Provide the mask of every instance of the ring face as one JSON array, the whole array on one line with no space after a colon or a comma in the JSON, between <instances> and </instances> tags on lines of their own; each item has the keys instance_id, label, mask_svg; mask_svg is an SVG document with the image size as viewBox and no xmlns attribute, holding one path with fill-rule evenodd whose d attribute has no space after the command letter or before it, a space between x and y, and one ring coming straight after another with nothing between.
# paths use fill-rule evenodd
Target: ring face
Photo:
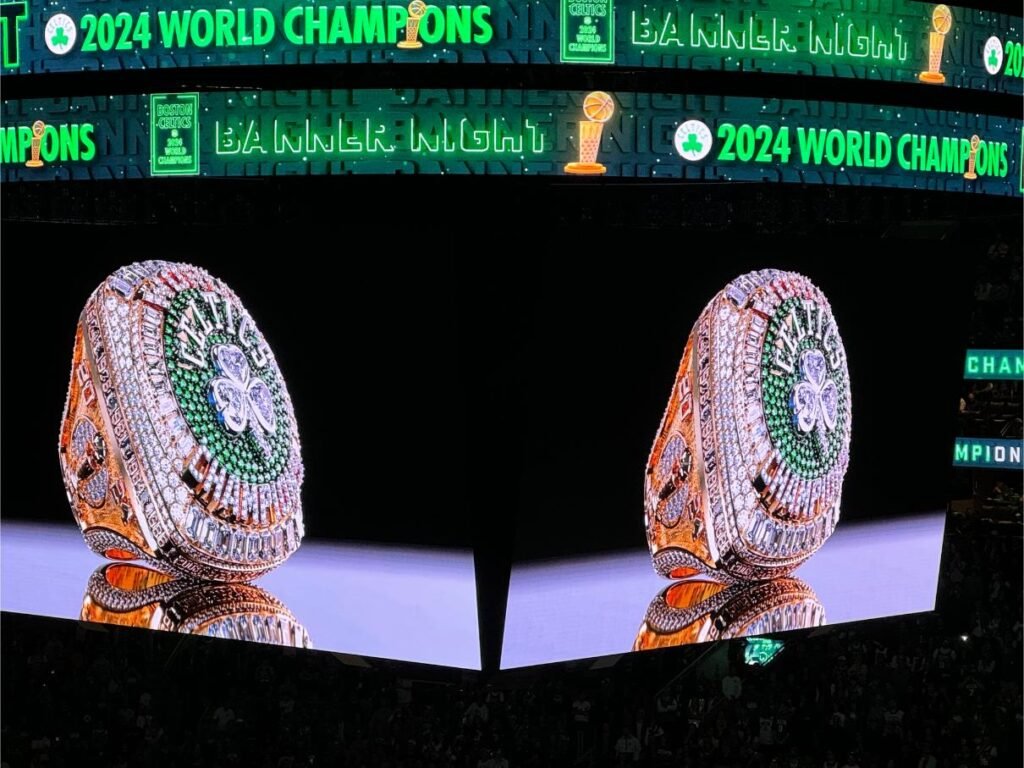
<instances>
[{"instance_id":1,"label":"ring face","mask_svg":"<svg viewBox=\"0 0 1024 768\"><path fill-rule=\"evenodd\" d=\"M298 547L304 532L299 493L303 476L299 440L292 405L280 371L267 342L236 295L224 283L191 265L151 261L124 267L108 278L90 297L81 317L60 445L61 464L70 500L90 547L112 558L144 557L169 570L212 580L249 580L278 566Z\"/></svg>"},{"instance_id":2,"label":"ring face","mask_svg":"<svg viewBox=\"0 0 1024 768\"><path fill-rule=\"evenodd\" d=\"M770 319L762 344L760 400L764 410L769 439L778 450L782 460L795 476L805 480L813 480L826 475L835 468L849 441L849 381L844 350L830 309L808 298L802 299L792 297L781 302Z\"/></svg>"},{"instance_id":3,"label":"ring face","mask_svg":"<svg viewBox=\"0 0 1024 768\"><path fill-rule=\"evenodd\" d=\"M830 305L820 290L802 275L766 269L736 278L707 305L691 333L670 402L649 459L646 499L648 536L657 571L676 576L703 571L740 579L772 577L790 571L808 557L831 535L838 517L842 483L849 460L851 400L846 354Z\"/></svg>"},{"instance_id":4,"label":"ring face","mask_svg":"<svg viewBox=\"0 0 1024 768\"><path fill-rule=\"evenodd\" d=\"M276 481L284 470L294 434L282 393L281 375L264 339L243 309L230 296L211 291L188 289L175 295L165 319L164 336L165 359L171 385L186 422L194 435L218 463L242 483L258 484Z\"/></svg>"}]
</instances>

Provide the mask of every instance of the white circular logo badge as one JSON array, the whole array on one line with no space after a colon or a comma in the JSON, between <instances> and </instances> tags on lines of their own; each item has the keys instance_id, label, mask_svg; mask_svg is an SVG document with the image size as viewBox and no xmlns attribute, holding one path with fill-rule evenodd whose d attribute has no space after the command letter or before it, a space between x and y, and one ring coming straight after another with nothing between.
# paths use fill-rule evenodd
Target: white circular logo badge
<instances>
[{"instance_id":1,"label":"white circular logo badge","mask_svg":"<svg viewBox=\"0 0 1024 768\"><path fill-rule=\"evenodd\" d=\"M77 37L77 29L75 23L71 17L63 13L59 13L50 18L45 27L44 38L47 48L56 55L64 55L72 50Z\"/></svg>"},{"instance_id":2,"label":"white circular logo badge","mask_svg":"<svg viewBox=\"0 0 1024 768\"><path fill-rule=\"evenodd\" d=\"M983 61L986 71L991 75L996 75L1001 72L1003 61L1003 47L999 37L993 36L986 41L983 51Z\"/></svg>"},{"instance_id":3,"label":"white circular logo badge","mask_svg":"<svg viewBox=\"0 0 1024 768\"><path fill-rule=\"evenodd\" d=\"M706 157L712 148L713 140L710 128L704 123L698 120L686 120L676 130L673 143L678 154L685 160L692 162L698 161Z\"/></svg>"}]
</instances>

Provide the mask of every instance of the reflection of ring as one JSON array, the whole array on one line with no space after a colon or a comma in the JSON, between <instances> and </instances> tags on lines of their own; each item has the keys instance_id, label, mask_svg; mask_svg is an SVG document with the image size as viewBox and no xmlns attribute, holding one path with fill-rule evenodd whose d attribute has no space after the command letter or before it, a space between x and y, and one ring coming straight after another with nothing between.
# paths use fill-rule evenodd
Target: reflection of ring
<instances>
[{"instance_id":1,"label":"reflection of ring","mask_svg":"<svg viewBox=\"0 0 1024 768\"><path fill-rule=\"evenodd\" d=\"M100 567L90 576L81 612L82 620L143 628L309 648L311 644L306 630L283 604L264 590L253 585L206 583L187 578L177 578L134 564L111 563Z\"/></svg>"},{"instance_id":2,"label":"reflection of ring","mask_svg":"<svg viewBox=\"0 0 1024 768\"><path fill-rule=\"evenodd\" d=\"M674 578L703 573L724 581L775 577L787 573L806 559L831 535L838 518L842 481L848 464L851 418L846 354L828 301L809 280L793 273L767 270L740 276L710 301L693 328L648 462L645 485L645 525L655 568L660 574Z\"/></svg>"},{"instance_id":3,"label":"reflection of ring","mask_svg":"<svg viewBox=\"0 0 1024 768\"><path fill-rule=\"evenodd\" d=\"M273 354L234 292L201 269L186 265L152 261L121 268L103 282L89 298L78 324L71 379L59 441L60 462L68 497L87 544L95 551L114 560L145 558L158 568L218 581L250 580L280 565L299 545L304 532L299 494L303 471L292 405Z\"/></svg>"},{"instance_id":4,"label":"reflection of ring","mask_svg":"<svg viewBox=\"0 0 1024 768\"><path fill-rule=\"evenodd\" d=\"M813 590L799 579L785 577L769 581L740 583L729 586L713 581L687 581L676 583L662 591L650 604L634 644L634 650L643 650L763 634L820 626L826 623L824 609Z\"/></svg>"}]
</instances>

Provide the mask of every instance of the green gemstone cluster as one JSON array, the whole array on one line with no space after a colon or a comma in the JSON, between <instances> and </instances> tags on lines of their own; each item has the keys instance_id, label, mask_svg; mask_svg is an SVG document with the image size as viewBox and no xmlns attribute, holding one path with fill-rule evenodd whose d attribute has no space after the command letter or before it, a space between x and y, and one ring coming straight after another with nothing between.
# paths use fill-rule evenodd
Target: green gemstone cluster
<instances>
[{"instance_id":1,"label":"green gemstone cluster","mask_svg":"<svg viewBox=\"0 0 1024 768\"><path fill-rule=\"evenodd\" d=\"M214 319L198 290L188 289L177 293L168 310L164 324L164 349L169 378L180 408L197 441L208 449L221 465L240 480L253 483L273 482L284 470L289 448L289 423L285 409L280 372L271 360L261 369L257 369L249 352L243 349L251 370L267 384L272 394L277 426L275 433L264 435L264 445L269 446L269 454L255 437L251 427L239 435L233 434L221 424L216 407L210 399L210 382L217 375L210 353L212 347L220 343L239 345L236 336L227 330L214 330L205 336L204 347L199 353L209 364L201 370L181 361L179 344L187 343L179 338L179 323L191 305L212 325Z\"/></svg>"},{"instance_id":2,"label":"green gemstone cluster","mask_svg":"<svg viewBox=\"0 0 1024 768\"><path fill-rule=\"evenodd\" d=\"M835 382L839 395L835 428L826 432L823 442L819 433L826 430L822 424L808 433L801 432L797 425L791 398L795 385L802 379L799 365L791 372L780 370L774 363L776 343L780 330L793 312L803 312L799 300L791 298L780 305L769 323L763 346L761 363L762 397L765 420L772 443L779 451L790 470L803 479L813 479L823 476L833 468L839 456L848 427L847 419L849 392L848 373L843 365L837 370L829 370L826 375ZM825 353L819 338L809 334L799 341L795 358L807 349L817 349Z\"/></svg>"}]
</instances>

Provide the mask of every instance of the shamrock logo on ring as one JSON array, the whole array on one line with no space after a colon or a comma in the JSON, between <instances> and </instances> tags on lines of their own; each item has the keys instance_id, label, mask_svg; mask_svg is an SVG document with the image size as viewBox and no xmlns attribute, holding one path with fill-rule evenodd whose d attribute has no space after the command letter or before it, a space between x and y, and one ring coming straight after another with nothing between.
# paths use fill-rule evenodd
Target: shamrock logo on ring
<instances>
[{"instance_id":1,"label":"shamrock logo on ring","mask_svg":"<svg viewBox=\"0 0 1024 768\"><path fill-rule=\"evenodd\" d=\"M270 454L270 448L263 433L273 434L276 429L276 418L271 390L264 380L252 374L248 360L240 348L232 344L216 344L210 350L217 376L210 381L209 401L216 408L220 423L231 433L239 435L250 429L265 453Z\"/></svg>"},{"instance_id":2,"label":"shamrock logo on ring","mask_svg":"<svg viewBox=\"0 0 1024 768\"><path fill-rule=\"evenodd\" d=\"M826 434L835 428L838 414L838 389L834 381L827 377L827 367L825 358L821 350L806 350L801 354L799 363L801 378L794 387L791 397L791 405L796 425L801 432L806 434L816 430L823 449L827 448Z\"/></svg>"}]
</instances>

